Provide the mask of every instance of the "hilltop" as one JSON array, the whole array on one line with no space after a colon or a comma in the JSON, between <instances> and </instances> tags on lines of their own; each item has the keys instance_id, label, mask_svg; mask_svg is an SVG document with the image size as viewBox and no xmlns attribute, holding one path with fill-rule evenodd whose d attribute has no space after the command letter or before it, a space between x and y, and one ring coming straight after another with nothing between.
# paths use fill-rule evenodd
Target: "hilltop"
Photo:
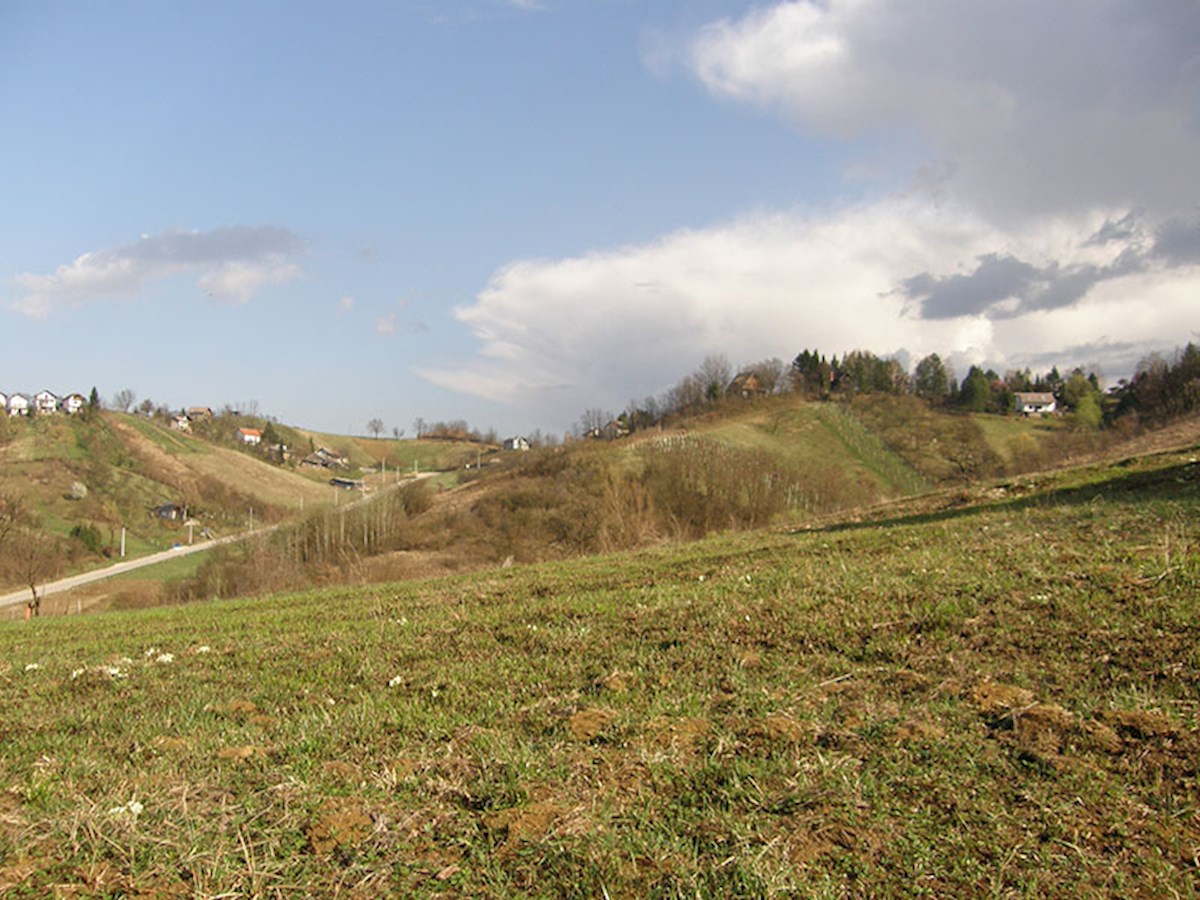
<instances>
[{"instance_id":1,"label":"hilltop","mask_svg":"<svg viewBox=\"0 0 1200 900\"><path fill-rule=\"evenodd\" d=\"M491 568L471 574L79 618L1 624L0 892L178 896L291 893L329 896L631 896L1166 895L1190 893L1196 876L1200 688L1195 657L1200 571L1200 446L950 488L844 516L565 561Z\"/></svg>"}]
</instances>

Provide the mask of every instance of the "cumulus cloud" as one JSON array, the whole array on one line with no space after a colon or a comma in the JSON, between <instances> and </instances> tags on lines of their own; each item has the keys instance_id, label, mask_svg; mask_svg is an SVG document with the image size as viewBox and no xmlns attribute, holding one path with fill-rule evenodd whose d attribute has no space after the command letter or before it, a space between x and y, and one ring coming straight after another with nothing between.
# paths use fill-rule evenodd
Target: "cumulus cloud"
<instances>
[{"instance_id":1,"label":"cumulus cloud","mask_svg":"<svg viewBox=\"0 0 1200 900\"><path fill-rule=\"evenodd\" d=\"M196 274L199 288L213 297L245 303L261 287L285 282L298 277L302 269L291 259L301 248L296 236L282 227L225 227L206 232L175 230L156 235L145 235L128 245L86 253L48 274L24 273L13 280L21 294L11 308L30 317L44 317L58 308L70 307L105 298L130 298L140 293L147 283L183 274Z\"/></svg>"},{"instance_id":2,"label":"cumulus cloud","mask_svg":"<svg viewBox=\"0 0 1200 900\"><path fill-rule=\"evenodd\" d=\"M927 207L910 198L894 198L831 212L750 217L723 227L674 233L654 243L561 260L521 261L498 271L472 304L455 311L482 345L478 357L461 365L423 368L418 373L441 386L510 405L567 424L584 408L600 404L613 408L668 387L715 350L742 364L773 354L788 358L808 346L836 353L857 348L915 358L936 351L960 364L1027 365L1041 354L1060 352L1066 338L1094 354L1078 360L1118 374L1130 361L1132 341L1141 356L1158 335L1186 336L1194 320L1195 271L1157 263L1153 238L1132 257L1128 245L1096 247L1088 242L1113 215L1053 220L1014 236L963 210ZM1157 308L1129 325L1129 298Z\"/></svg>"},{"instance_id":3,"label":"cumulus cloud","mask_svg":"<svg viewBox=\"0 0 1200 900\"><path fill-rule=\"evenodd\" d=\"M783 210L665 236L657 241L562 259L518 261L497 271L473 303L455 312L480 343L479 355L456 365L424 368L420 373L441 386L514 405L548 421L571 422L583 407L610 406L666 388L716 350L741 363L815 347L830 353L860 348L911 359L935 350L960 365L1096 364L1113 376L1124 374L1147 350L1185 340L1194 327L1196 286L1200 275L1200 220L1178 204L1200 197L1200 52L1200 13L1195 5L1112 0L980 4L949 0L913 4L890 0L798 0L775 3L703 28L677 57L718 99L757 106L787 118L802 136L869 140L874 155L905 161L912 171L883 189L892 195L831 209ZM665 66L666 42L643 38L643 60L656 72ZM860 176L872 166L848 159L846 174Z\"/></svg>"},{"instance_id":4,"label":"cumulus cloud","mask_svg":"<svg viewBox=\"0 0 1200 900\"><path fill-rule=\"evenodd\" d=\"M1122 0L1023 0L998 5L939 0L915 4L884 0L798 0L758 9L739 19L713 22L692 43L687 64L715 95L765 107L787 117L805 132L843 137L913 134L942 167L957 197L980 213L1007 217L1106 207L1172 208L1180 196L1195 197L1200 189L1200 140L1195 99L1200 88L1200 16L1195 5Z\"/></svg>"}]
</instances>

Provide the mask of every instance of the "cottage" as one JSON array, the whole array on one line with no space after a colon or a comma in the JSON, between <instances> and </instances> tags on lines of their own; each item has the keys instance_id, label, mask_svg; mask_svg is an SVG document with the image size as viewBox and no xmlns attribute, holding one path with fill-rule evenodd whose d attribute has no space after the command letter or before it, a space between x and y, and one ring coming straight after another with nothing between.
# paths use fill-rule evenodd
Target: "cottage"
<instances>
[{"instance_id":1,"label":"cottage","mask_svg":"<svg viewBox=\"0 0 1200 900\"><path fill-rule=\"evenodd\" d=\"M172 417L169 424L172 429L182 432L191 432L190 420L186 414L180 414Z\"/></svg>"},{"instance_id":2,"label":"cottage","mask_svg":"<svg viewBox=\"0 0 1200 900\"><path fill-rule=\"evenodd\" d=\"M728 386L726 393L730 395L739 396L746 400L759 396L765 396L768 392L763 388L760 377L756 373L747 371L738 374Z\"/></svg>"},{"instance_id":3,"label":"cottage","mask_svg":"<svg viewBox=\"0 0 1200 900\"><path fill-rule=\"evenodd\" d=\"M513 437L505 440L503 444L504 451L527 451L531 448L527 439L523 437Z\"/></svg>"},{"instance_id":4,"label":"cottage","mask_svg":"<svg viewBox=\"0 0 1200 900\"><path fill-rule=\"evenodd\" d=\"M47 390L43 390L35 394L33 400L34 412L39 415L46 414L52 414L58 411L60 401L57 395Z\"/></svg>"},{"instance_id":5,"label":"cottage","mask_svg":"<svg viewBox=\"0 0 1200 900\"><path fill-rule=\"evenodd\" d=\"M62 398L60 408L69 415L74 415L82 411L87 406L87 400L82 394L76 393L71 393Z\"/></svg>"},{"instance_id":6,"label":"cottage","mask_svg":"<svg viewBox=\"0 0 1200 900\"><path fill-rule=\"evenodd\" d=\"M1024 416L1044 416L1054 414L1056 410L1056 401L1053 393L1043 392L1015 392L1014 397L1017 412Z\"/></svg>"},{"instance_id":7,"label":"cottage","mask_svg":"<svg viewBox=\"0 0 1200 900\"><path fill-rule=\"evenodd\" d=\"M209 419L213 418L213 411L210 407L204 406L196 406L187 408L185 415L191 421L195 421L201 419Z\"/></svg>"},{"instance_id":8,"label":"cottage","mask_svg":"<svg viewBox=\"0 0 1200 900\"><path fill-rule=\"evenodd\" d=\"M159 519L171 521L180 521L185 519L187 514L186 507L176 504L168 503L164 503L152 510L152 514Z\"/></svg>"},{"instance_id":9,"label":"cottage","mask_svg":"<svg viewBox=\"0 0 1200 900\"><path fill-rule=\"evenodd\" d=\"M30 398L24 394L16 393L8 397L7 409L10 417L29 415L31 404Z\"/></svg>"},{"instance_id":10,"label":"cottage","mask_svg":"<svg viewBox=\"0 0 1200 900\"><path fill-rule=\"evenodd\" d=\"M235 435L238 440L247 445L256 446L261 443L263 435L261 430L253 428L247 428L243 427L238 429Z\"/></svg>"},{"instance_id":11,"label":"cottage","mask_svg":"<svg viewBox=\"0 0 1200 900\"><path fill-rule=\"evenodd\" d=\"M339 454L327 448L320 447L301 460L301 465L314 468L337 469L345 469L349 467L349 461Z\"/></svg>"}]
</instances>

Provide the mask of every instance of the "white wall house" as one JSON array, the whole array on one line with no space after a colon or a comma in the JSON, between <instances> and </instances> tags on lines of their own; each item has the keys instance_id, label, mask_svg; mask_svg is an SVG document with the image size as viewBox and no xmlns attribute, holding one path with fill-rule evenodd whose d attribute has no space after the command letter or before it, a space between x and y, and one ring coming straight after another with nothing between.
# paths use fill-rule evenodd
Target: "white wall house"
<instances>
[{"instance_id":1,"label":"white wall house","mask_svg":"<svg viewBox=\"0 0 1200 900\"><path fill-rule=\"evenodd\" d=\"M257 445L261 443L262 439L262 434L261 430L252 428L239 428L236 433L236 437L245 444L250 445Z\"/></svg>"},{"instance_id":2,"label":"white wall house","mask_svg":"<svg viewBox=\"0 0 1200 900\"><path fill-rule=\"evenodd\" d=\"M57 413L59 406L59 400L58 396L47 390L42 390L35 394L33 399L35 412L39 415Z\"/></svg>"},{"instance_id":3,"label":"white wall house","mask_svg":"<svg viewBox=\"0 0 1200 900\"><path fill-rule=\"evenodd\" d=\"M8 397L7 409L10 417L29 415L31 404L30 398L23 394L15 393Z\"/></svg>"},{"instance_id":4,"label":"white wall house","mask_svg":"<svg viewBox=\"0 0 1200 900\"><path fill-rule=\"evenodd\" d=\"M62 398L60 408L68 414L73 415L82 411L87 404L87 400L82 394L76 393L71 393Z\"/></svg>"},{"instance_id":5,"label":"white wall house","mask_svg":"<svg viewBox=\"0 0 1200 900\"><path fill-rule=\"evenodd\" d=\"M1031 392L1016 392L1014 395L1017 413L1026 416L1043 416L1052 414L1056 412L1056 401L1053 393Z\"/></svg>"}]
</instances>

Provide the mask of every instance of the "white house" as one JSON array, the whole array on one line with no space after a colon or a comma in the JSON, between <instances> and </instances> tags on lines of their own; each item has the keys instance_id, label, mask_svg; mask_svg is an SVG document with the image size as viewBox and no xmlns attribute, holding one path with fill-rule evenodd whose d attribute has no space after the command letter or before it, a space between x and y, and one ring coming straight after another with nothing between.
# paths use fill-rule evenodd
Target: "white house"
<instances>
[{"instance_id":1,"label":"white house","mask_svg":"<svg viewBox=\"0 0 1200 900\"><path fill-rule=\"evenodd\" d=\"M1053 393L1033 392L1016 392L1014 395L1017 412L1025 416L1043 416L1052 414L1056 412L1056 402Z\"/></svg>"},{"instance_id":2,"label":"white house","mask_svg":"<svg viewBox=\"0 0 1200 900\"><path fill-rule=\"evenodd\" d=\"M87 400L82 394L76 393L71 393L62 398L61 407L67 414L72 415L76 414L83 410L87 404Z\"/></svg>"},{"instance_id":3,"label":"white house","mask_svg":"<svg viewBox=\"0 0 1200 900\"><path fill-rule=\"evenodd\" d=\"M20 416L28 416L31 404L30 400L25 394L16 393L9 396L7 406L9 417Z\"/></svg>"},{"instance_id":4,"label":"white house","mask_svg":"<svg viewBox=\"0 0 1200 900\"><path fill-rule=\"evenodd\" d=\"M262 434L261 430L252 428L238 428L235 437L245 444L255 446L261 443L262 439Z\"/></svg>"},{"instance_id":5,"label":"white house","mask_svg":"<svg viewBox=\"0 0 1200 900\"><path fill-rule=\"evenodd\" d=\"M42 390L35 394L33 399L34 409L37 414L52 414L57 412L59 407L59 400L58 396L47 390Z\"/></svg>"},{"instance_id":6,"label":"white house","mask_svg":"<svg viewBox=\"0 0 1200 900\"><path fill-rule=\"evenodd\" d=\"M513 437L505 440L503 444L504 451L527 451L531 448L527 439L523 437Z\"/></svg>"}]
</instances>

